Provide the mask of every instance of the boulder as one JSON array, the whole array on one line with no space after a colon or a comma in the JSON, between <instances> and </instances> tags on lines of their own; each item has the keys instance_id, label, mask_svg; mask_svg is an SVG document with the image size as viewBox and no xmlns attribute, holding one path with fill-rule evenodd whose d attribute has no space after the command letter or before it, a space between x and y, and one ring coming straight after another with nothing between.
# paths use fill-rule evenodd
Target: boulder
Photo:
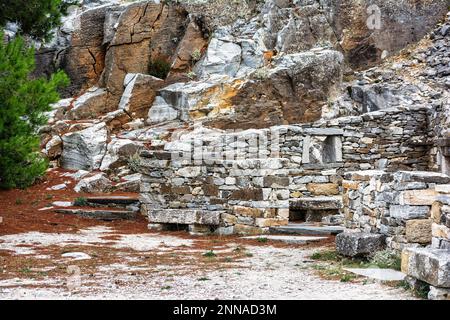
<instances>
[{"instance_id":1,"label":"boulder","mask_svg":"<svg viewBox=\"0 0 450 320\"><path fill-rule=\"evenodd\" d=\"M126 124L132 121L132 119L129 115L128 113L123 110L117 110L108 113L99 119L107 125L108 129L112 132L117 132L124 128Z\"/></svg>"},{"instance_id":2,"label":"boulder","mask_svg":"<svg viewBox=\"0 0 450 320\"><path fill-rule=\"evenodd\" d=\"M98 116L107 112L108 111L106 107L107 94L108 94L106 90L101 88L93 87L73 102L73 108L69 111L67 115L68 119L77 120L94 119Z\"/></svg>"},{"instance_id":3,"label":"boulder","mask_svg":"<svg viewBox=\"0 0 450 320\"><path fill-rule=\"evenodd\" d=\"M63 146L63 151L61 157L61 167L66 169L81 170L95 170L99 169L107 149L107 145L108 133L106 124L102 122L80 131L66 134L62 136Z\"/></svg>"},{"instance_id":4,"label":"boulder","mask_svg":"<svg viewBox=\"0 0 450 320\"><path fill-rule=\"evenodd\" d=\"M112 183L111 182L106 176L104 173L100 173L93 176L82 179L75 187L74 189L76 192L95 193L102 193L110 191L112 187Z\"/></svg>"},{"instance_id":5,"label":"boulder","mask_svg":"<svg viewBox=\"0 0 450 320\"><path fill-rule=\"evenodd\" d=\"M114 191L115 190L126 192L139 192L140 190L140 183L142 179L142 175L138 173L134 174L133 174L122 177L121 180L122 182L117 183L114 187Z\"/></svg>"},{"instance_id":6,"label":"boulder","mask_svg":"<svg viewBox=\"0 0 450 320\"><path fill-rule=\"evenodd\" d=\"M51 160L53 160L61 156L62 152L62 147L63 143L62 139L58 136L53 136L50 141L46 144L45 151L46 156Z\"/></svg>"},{"instance_id":7,"label":"boulder","mask_svg":"<svg viewBox=\"0 0 450 320\"><path fill-rule=\"evenodd\" d=\"M123 110L128 114L134 118L145 118L149 110L155 99L156 91L162 87L164 81L151 75L137 74L129 74L125 77L124 84L125 90L119 104L119 109Z\"/></svg>"},{"instance_id":8,"label":"boulder","mask_svg":"<svg viewBox=\"0 0 450 320\"><path fill-rule=\"evenodd\" d=\"M142 144L128 139L113 139L108 145L106 154L103 159L100 169L102 171L112 170L120 167L127 164L130 157L136 154L142 148Z\"/></svg>"},{"instance_id":9,"label":"boulder","mask_svg":"<svg viewBox=\"0 0 450 320\"><path fill-rule=\"evenodd\" d=\"M158 96L155 100L153 104L148 113L147 122L151 125L173 120L177 119L179 115L179 112L167 103L162 97Z\"/></svg>"},{"instance_id":10,"label":"boulder","mask_svg":"<svg viewBox=\"0 0 450 320\"><path fill-rule=\"evenodd\" d=\"M221 129L238 129L261 128L285 124L310 122L320 119L322 112L322 107L339 92L342 77L343 57L341 53L331 50L319 50L282 56L274 61L274 68L266 70L264 74L253 80L234 80L229 90L225 91L221 94L217 94L215 106L202 109L203 113L203 120L206 125Z\"/></svg>"},{"instance_id":11,"label":"boulder","mask_svg":"<svg viewBox=\"0 0 450 320\"><path fill-rule=\"evenodd\" d=\"M444 288L440 288L432 286L430 286L430 290L428 294L428 299L431 300L450 300L450 289Z\"/></svg>"},{"instance_id":12,"label":"boulder","mask_svg":"<svg viewBox=\"0 0 450 320\"><path fill-rule=\"evenodd\" d=\"M336 236L336 248L339 254L350 257L368 256L373 254L376 252L384 249L386 245L385 238L384 236L380 234L364 233L360 232L354 233L349 233L345 232Z\"/></svg>"},{"instance_id":13,"label":"boulder","mask_svg":"<svg viewBox=\"0 0 450 320\"><path fill-rule=\"evenodd\" d=\"M214 74L223 75L234 77L237 73L240 67L241 61L241 55L242 51L240 46L232 41L223 39L213 38L210 42L204 59L200 67L197 69L200 76L207 77Z\"/></svg>"},{"instance_id":14,"label":"boulder","mask_svg":"<svg viewBox=\"0 0 450 320\"><path fill-rule=\"evenodd\" d=\"M403 249L402 256L402 272L403 272L410 276L425 282L435 287L450 288L450 251L443 249L413 248Z\"/></svg>"}]
</instances>

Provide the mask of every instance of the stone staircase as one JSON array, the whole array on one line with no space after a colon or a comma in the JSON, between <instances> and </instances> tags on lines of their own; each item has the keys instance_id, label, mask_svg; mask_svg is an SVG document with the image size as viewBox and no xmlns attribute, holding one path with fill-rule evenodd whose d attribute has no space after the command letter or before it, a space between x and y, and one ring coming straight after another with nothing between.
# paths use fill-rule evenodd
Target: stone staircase
<instances>
[{"instance_id":1,"label":"stone staircase","mask_svg":"<svg viewBox=\"0 0 450 320\"><path fill-rule=\"evenodd\" d=\"M140 209L139 197L135 196L102 196L100 197L89 197L82 200L82 205L76 206L73 202L73 206L64 208L56 208L54 212L62 214L76 215L82 217L95 219L104 221L125 220L133 220L137 219Z\"/></svg>"}]
</instances>

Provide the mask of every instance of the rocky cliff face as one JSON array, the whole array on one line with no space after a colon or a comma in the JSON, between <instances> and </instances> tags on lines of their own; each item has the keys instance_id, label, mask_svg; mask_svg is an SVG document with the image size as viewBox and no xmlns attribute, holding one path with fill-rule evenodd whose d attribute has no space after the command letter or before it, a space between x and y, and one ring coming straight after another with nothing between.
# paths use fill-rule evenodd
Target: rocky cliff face
<instances>
[{"instance_id":1,"label":"rocky cliff face","mask_svg":"<svg viewBox=\"0 0 450 320\"><path fill-rule=\"evenodd\" d=\"M121 176L130 172L124 166L132 155L143 148L163 149L169 140L176 141L181 132L189 132L195 124L218 130L231 129L257 129L280 125L305 123L347 115L354 115L387 107L411 96L401 82L386 78L388 85L364 81L375 74L356 74L363 79L342 84L355 76L354 70L368 68L395 54L408 45L419 41L444 17L448 9L446 0L420 1L411 0L393 1L276 0L235 2L222 0L157 3L153 1L126 2L116 1L84 1L81 7L75 8L58 31L56 40L38 53L38 73L47 73L56 68L64 68L73 82L65 93L67 98L54 106L49 125L42 129L42 146L47 155L65 168L94 170L98 169ZM445 63L436 72L444 75L446 68ZM135 145L121 150L120 145ZM432 67L438 63L430 61Z\"/></svg>"}]
</instances>

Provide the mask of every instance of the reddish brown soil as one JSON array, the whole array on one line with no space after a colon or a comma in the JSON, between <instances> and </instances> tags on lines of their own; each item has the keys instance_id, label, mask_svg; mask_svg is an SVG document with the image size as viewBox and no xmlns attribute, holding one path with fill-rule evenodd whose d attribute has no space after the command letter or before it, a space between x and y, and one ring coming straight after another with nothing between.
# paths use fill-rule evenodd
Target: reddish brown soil
<instances>
[{"instance_id":1,"label":"reddish brown soil","mask_svg":"<svg viewBox=\"0 0 450 320\"><path fill-rule=\"evenodd\" d=\"M90 194L76 193L73 189L76 183L73 179L61 176L62 174L70 171L60 169L56 169L51 171L36 184L30 188L25 190L16 190L0 191L0 217L4 218L0 226L0 235L13 234L32 231L49 232L76 232L81 229L92 226L99 225L108 225L123 233L140 233L148 231L145 219L141 217L136 221L120 221L106 222L69 215L57 214L51 210L39 211L39 209L49 206L53 201L72 201L79 197L102 196L98 194ZM66 190L54 191L45 190L48 188L55 185L61 184L68 181L71 181ZM137 194L122 193L114 193L114 195L135 196Z\"/></svg>"}]
</instances>

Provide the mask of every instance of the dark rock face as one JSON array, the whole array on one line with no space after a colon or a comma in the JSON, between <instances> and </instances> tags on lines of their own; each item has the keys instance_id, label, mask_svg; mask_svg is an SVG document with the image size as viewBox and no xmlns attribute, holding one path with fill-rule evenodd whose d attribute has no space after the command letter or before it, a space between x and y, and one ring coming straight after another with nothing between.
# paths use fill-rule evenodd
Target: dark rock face
<instances>
[{"instance_id":1,"label":"dark rock face","mask_svg":"<svg viewBox=\"0 0 450 320\"><path fill-rule=\"evenodd\" d=\"M336 236L336 248L339 254L350 257L367 256L384 249L385 245L385 238L382 234L360 233L342 233Z\"/></svg>"},{"instance_id":2,"label":"dark rock face","mask_svg":"<svg viewBox=\"0 0 450 320\"><path fill-rule=\"evenodd\" d=\"M363 68L378 63L384 52L391 55L412 43L416 42L426 35L445 15L448 9L448 1L444 0L425 1L411 0L394 1L390 0L363 1L345 0L324 0L324 8L328 7L332 9L330 16L334 30L341 40L342 49L350 66L356 68ZM379 28L371 28L377 24L376 17L380 13ZM375 10L368 9L371 5L375 5L379 8Z\"/></svg>"}]
</instances>

